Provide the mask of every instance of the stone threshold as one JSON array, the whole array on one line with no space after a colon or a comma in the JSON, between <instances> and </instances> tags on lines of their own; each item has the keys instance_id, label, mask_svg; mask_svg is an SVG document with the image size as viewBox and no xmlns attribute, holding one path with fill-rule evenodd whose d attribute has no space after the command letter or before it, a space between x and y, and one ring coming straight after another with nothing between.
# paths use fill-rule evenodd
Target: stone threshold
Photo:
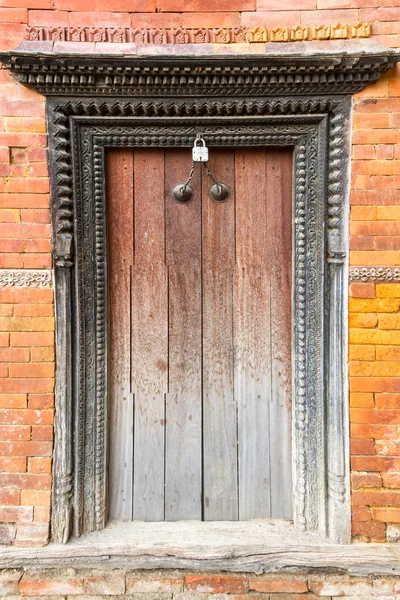
<instances>
[{"instance_id":1,"label":"stone threshold","mask_svg":"<svg viewBox=\"0 0 400 600\"><path fill-rule=\"evenodd\" d=\"M278 572L333 573L358 576L379 575L400 575L400 544L361 544L337 545L314 534L297 531L290 522L254 520L245 522L204 522L190 521L154 523L134 522L128 523L112 522L102 531L73 539L67 544L51 544L41 548L16 547L0 549L0 568L103 568L148 569L186 569L208 571L244 572L257 574Z\"/></svg>"}]
</instances>

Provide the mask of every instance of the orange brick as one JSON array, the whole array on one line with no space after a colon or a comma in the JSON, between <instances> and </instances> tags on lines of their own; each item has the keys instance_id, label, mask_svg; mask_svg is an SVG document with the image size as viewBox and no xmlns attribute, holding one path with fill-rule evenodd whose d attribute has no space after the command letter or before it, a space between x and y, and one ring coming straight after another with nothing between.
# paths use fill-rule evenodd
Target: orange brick
<instances>
[{"instance_id":1,"label":"orange brick","mask_svg":"<svg viewBox=\"0 0 400 600\"><path fill-rule=\"evenodd\" d=\"M350 442L351 455L375 455L375 441L372 439L351 439Z\"/></svg>"},{"instance_id":2,"label":"orange brick","mask_svg":"<svg viewBox=\"0 0 400 600\"><path fill-rule=\"evenodd\" d=\"M0 425L0 440L2 441L27 440L31 440L31 429L29 425Z\"/></svg>"},{"instance_id":3,"label":"orange brick","mask_svg":"<svg viewBox=\"0 0 400 600\"><path fill-rule=\"evenodd\" d=\"M20 491L18 490L7 489L3 488L2 490L0 487L0 505L18 505L20 501Z\"/></svg>"},{"instance_id":4,"label":"orange brick","mask_svg":"<svg viewBox=\"0 0 400 600\"><path fill-rule=\"evenodd\" d=\"M349 371L351 376L359 377L362 376L377 377L382 376L391 377L400 376L400 363L396 362L386 361L381 362L377 361L372 362L362 361L351 361L349 365Z\"/></svg>"},{"instance_id":5,"label":"orange brick","mask_svg":"<svg viewBox=\"0 0 400 600\"><path fill-rule=\"evenodd\" d=\"M22 410L16 409L0 409L0 423L5 424L18 424L41 425L51 425L53 422L53 410L49 409L43 410L26 409Z\"/></svg>"},{"instance_id":6,"label":"orange brick","mask_svg":"<svg viewBox=\"0 0 400 600\"><path fill-rule=\"evenodd\" d=\"M0 457L0 472L5 472L9 473L18 472L23 473L21 472L26 472L26 458L4 457Z\"/></svg>"},{"instance_id":7,"label":"orange brick","mask_svg":"<svg viewBox=\"0 0 400 600\"><path fill-rule=\"evenodd\" d=\"M54 316L54 310L53 305L49 304L19 304L14 306L14 316Z\"/></svg>"},{"instance_id":8,"label":"orange brick","mask_svg":"<svg viewBox=\"0 0 400 600\"><path fill-rule=\"evenodd\" d=\"M53 394L29 394L28 401L28 405L30 409L43 409L52 408L54 405L54 398Z\"/></svg>"},{"instance_id":9,"label":"orange brick","mask_svg":"<svg viewBox=\"0 0 400 600\"><path fill-rule=\"evenodd\" d=\"M0 408L26 408L27 404L27 394L0 394Z\"/></svg>"},{"instance_id":10,"label":"orange brick","mask_svg":"<svg viewBox=\"0 0 400 600\"><path fill-rule=\"evenodd\" d=\"M380 313L386 312L390 313L393 312L397 312L400 308L400 299L389 298L369 299L350 298L349 303L349 311L352 313L358 313L362 312L369 313L373 312Z\"/></svg>"},{"instance_id":11,"label":"orange brick","mask_svg":"<svg viewBox=\"0 0 400 600\"><path fill-rule=\"evenodd\" d=\"M374 471L379 472L393 470L399 470L400 466L400 458L375 456L353 456L351 459L351 469L359 471ZM400 501L400 495L393 495L389 496L386 492L381 491L375 493L374 497L370 491L368 497L365 492L357 492L360 496L355 496L356 492L353 495L353 501L355 504L366 505L374 505L374 501L376 506L385 505L398 505L395 503Z\"/></svg>"},{"instance_id":12,"label":"orange brick","mask_svg":"<svg viewBox=\"0 0 400 600\"><path fill-rule=\"evenodd\" d=\"M0 362L18 362L16 363L28 362L30 357L29 353L29 349L25 348L16 348L8 347L6 348L0 348Z\"/></svg>"},{"instance_id":13,"label":"orange brick","mask_svg":"<svg viewBox=\"0 0 400 600\"><path fill-rule=\"evenodd\" d=\"M54 363L40 363L28 363L30 364L20 363L22 364L16 363L10 364L9 369L9 377L12 377L45 378L54 376Z\"/></svg>"},{"instance_id":14,"label":"orange brick","mask_svg":"<svg viewBox=\"0 0 400 600\"><path fill-rule=\"evenodd\" d=\"M383 394L375 394L376 408L396 408L400 409L400 394L381 393Z\"/></svg>"},{"instance_id":15,"label":"orange brick","mask_svg":"<svg viewBox=\"0 0 400 600\"><path fill-rule=\"evenodd\" d=\"M386 329L393 330L400 329L400 314L381 314L383 315L379 315L379 329Z\"/></svg>"},{"instance_id":16,"label":"orange brick","mask_svg":"<svg viewBox=\"0 0 400 600\"><path fill-rule=\"evenodd\" d=\"M398 472L391 472L387 473L382 473L383 485L385 488L394 489L400 489L400 473Z\"/></svg>"},{"instance_id":17,"label":"orange brick","mask_svg":"<svg viewBox=\"0 0 400 600\"><path fill-rule=\"evenodd\" d=\"M356 408L372 408L375 406L374 401L374 395L371 393L350 393L350 406Z\"/></svg>"},{"instance_id":18,"label":"orange brick","mask_svg":"<svg viewBox=\"0 0 400 600\"><path fill-rule=\"evenodd\" d=\"M246 593L247 589L246 581L245 577L224 576L202 575L185 575L185 590L194 592L209 593L228 593L241 594Z\"/></svg>"},{"instance_id":19,"label":"orange brick","mask_svg":"<svg viewBox=\"0 0 400 600\"><path fill-rule=\"evenodd\" d=\"M47 507L50 506L50 500L51 492L46 490L21 490L21 506L43 506Z\"/></svg>"},{"instance_id":20,"label":"orange brick","mask_svg":"<svg viewBox=\"0 0 400 600\"><path fill-rule=\"evenodd\" d=\"M46 133L46 123L44 118L28 117L5 117L5 131L16 132L25 132L42 133Z\"/></svg>"},{"instance_id":21,"label":"orange brick","mask_svg":"<svg viewBox=\"0 0 400 600\"><path fill-rule=\"evenodd\" d=\"M366 361L371 361L375 360L376 347L372 345L356 345L354 344L349 347L349 360Z\"/></svg>"},{"instance_id":22,"label":"orange brick","mask_svg":"<svg viewBox=\"0 0 400 600\"><path fill-rule=\"evenodd\" d=\"M394 158L394 146L392 145L376 145L375 150L376 148L376 158L379 160L390 160Z\"/></svg>"},{"instance_id":23,"label":"orange brick","mask_svg":"<svg viewBox=\"0 0 400 600\"><path fill-rule=\"evenodd\" d=\"M388 523L400 523L400 510L393 508L373 508L372 511L374 520L383 522Z\"/></svg>"},{"instance_id":24,"label":"orange brick","mask_svg":"<svg viewBox=\"0 0 400 600\"><path fill-rule=\"evenodd\" d=\"M396 283L383 284L379 283L376 286L376 296L379 298L400 298L400 284ZM377 311L380 312L382 311Z\"/></svg>"},{"instance_id":25,"label":"orange brick","mask_svg":"<svg viewBox=\"0 0 400 600\"><path fill-rule=\"evenodd\" d=\"M397 439L398 435L398 428L396 425L362 424L357 424L351 423L351 439ZM362 467L356 470L364 470Z\"/></svg>"},{"instance_id":26,"label":"orange brick","mask_svg":"<svg viewBox=\"0 0 400 600\"><path fill-rule=\"evenodd\" d=\"M28 471L32 473L51 473L52 459L43 457L39 458L34 457L30 457L28 460Z\"/></svg>"},{"instance_id":27,"label":"orange brick","mask_svg":"<svg viewBox=\"0 0 400 600\"><path fill-rule=\"evenodd\" d=\"M352 220L357 221L364 221L375 220L377 211L377 207L363 206L351 206L351 216Z\"/></svg>"},{"instance_id":28,"label":"orange brick","mask_svg":"<svg viewBox=\"0 0 400 600\"><path fill-rule=\"evenodd\" d=\"M358 328L375 328L378 323L378 315L373 313L351 313L349 316L349 327Z\"/></svg>"},{"instance_id":29,"label":"orange brick","mask_svg":"<svg viewBox=\"0 0 400 600\"><path fill-rule=\"evenodd\" d=\"M11 346L25 347L38 346L42 347L47 346L54 346L54 333L50 332L39 332L41 333L26 332L22 333L18 332L12 332L10 336L10 340Z\"/></svg>"},{"instance_id":30,"label":"orange brick","mask_svg":"<svg viewBox=\"0 0 400 600\"><path fill-rule=\"evenodd\" d=\"M33 425L31 429L32 429L32 440L38 440L49 441L53 440L53 428L51 425L37 426Z\"/></svg>"},{"instance_id":31,"label":"orange brick","mask_svg":"<svg viewBox=\"0 0 400 600\"><path fill-rule=\"evenodd\" d=\"M0 347L7 347L9 346L10 336L8 332L0 332Z\"/></svg>"},{"instance_id":32,"label":"orange brick","mask_svg":"<svg viewBox=\"0 0 400 600\"><path fill-rule=\"evenodd\" d=\"M370 522L352 522L352 533L354 537L361 538L362 541L367 542L371 541L378 542L386 542L386 527L384 523L381 523L372 521Z\"/></svg>"},{"instance_id":33,"label":"orange brick","mask_svg":"<svg viewBox=\"0 0 400 600\"><path fill-rule=\"evenodd\" d=\"M400 424L400 410L394 409L362 409L354 408L350 410L350 419L352 423L381 424Z\"/></svg>"},{"instance_id":34,"label":"orange brick","mask_svg":"<svg viewBox=\"0 0 400 600\"><path fill-rule=\"evenodd\" d=\"M396 221L400 219L400 206L377 206L376 209L376 218L379 220L388 221L392 220Z\"/></svg>"},{"instance_id":35,"label":"orange brick","mask_svg":"<svg viewBox=\"0 0 400 600\"><path fill-rule=\"evenodd\" d=\"M380 440L376 440L376 451L377 455L390 456L400 456L400 441L384 440L386 441Z\"/></svg>"},{"instance_id":36,"label":"orange brick","mask_svg":"<svg viewBox=\"0 0 400 600\"><path fill-rule=\"evenodd\" d=\"M366 488L382 488L382 478L380 474L376 473L352 473L351 478L352 489L356 490Z\"/></svg>"},{"instance_id":37,"label":"orange brick","mask_svg":"<svg viewBox=\"0 0 400 600\"><path fill-rule=\"evenodd\" d=\"M308 592L308 587L306 578L296 578L292 577L288 578L280 577L276 577L268 576L270 577L256 578L249 578L249 590L265 593L292 593L299 594Z\"/></svg>"},{"instance_id":38,"label":"orange brick","mask_svg":"<svg viewBox=\"0 0 400 600\"><path fill-rule=\"evenodd\" d=\"M34 522L43 523L49 523L50 519L50 508L48 507L34 507Z\"/></svg>"}]
</instances>

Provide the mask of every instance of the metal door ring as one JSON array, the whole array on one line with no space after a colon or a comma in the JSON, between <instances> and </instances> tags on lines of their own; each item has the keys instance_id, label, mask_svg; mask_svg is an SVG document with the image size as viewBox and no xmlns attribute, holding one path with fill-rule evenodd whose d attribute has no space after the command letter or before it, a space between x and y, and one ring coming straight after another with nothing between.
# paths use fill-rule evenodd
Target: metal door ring
<instances>
[{"instance_id":1,"label":"metal door ring","mask_svg":"<svg viewBox=\"0 0 400 600\"><path fill-rule=\"evenodd\" d=\"M193 199L193 187L189 184L180 183L173 188L172 195L175 201L182 204L185 204L189 202Z\"/></svg>"},{"instance_id":2,"label":"metal door ring","mask_svg":"<svg viewBox=\"0 0 400 600\"><path fill-rule=\"evenodd\" d=\"M217 182L212 185L209 190L209 195L211 199L215 202L221 203L225 202L229 199L230 195L230 187L225 184L221 182Z\"/></svg>"}]
</instances>

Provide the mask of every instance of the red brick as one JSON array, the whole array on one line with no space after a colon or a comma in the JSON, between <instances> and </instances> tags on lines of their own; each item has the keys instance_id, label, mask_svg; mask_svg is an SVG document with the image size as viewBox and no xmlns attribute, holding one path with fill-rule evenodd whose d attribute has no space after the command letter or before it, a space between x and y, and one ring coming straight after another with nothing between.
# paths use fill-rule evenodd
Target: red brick
<instances>
[{"instance_id":1,"label":"red brick","mask_svg":"<svg viewBox=\"0 0 400 600\"><path fill-rule=\"evenodd\" d=\"M40 194L49 192L49 181L47 177L43 178L11 178L4 182L4 193L38 193Z\"/></svg>"},{"instance_id":2,"label":"red brick","mask_svg":"<svg viewBox=\"0 0 400 600\"><path fill-rule=\"evenodd\" d=\"M31 352L31 361L34 362L53 362L55 358L54 355L54 349L51 347L46 347L44 348L32 348L30 352Z\"/></svg>"},{"instance_id":3,"label":"red brick","mask_svg":"<svg viewBox=\"0 0 400 600\"><path fill-rule=\"evenodd\" d=\"M375 205L379 204L384 205L396 205L400 204L400 196L397 191L391 190L386 190L383 197L382 193L376 190L352 190L351 195L351 203L359 205Z\"/></svg>"},{"instance_id":4,"label":"red brick","mask_svg":"<svg viewBox=\"0 0 400 600\"><path fill-rule=\"evenodd\" d=\"M0 522L18 522L22 523L27 522L33 522L33 507L12 506L8 507L4 506L0 506ZM1 583L0 585L0 592L1 590Z\"/></svg>"},{"instance_id":5,"label":"red brick","mask_svg":"<svg viewBox=\"0 0 400 600\"><path fill-rule=\"evenodd\" d=\"M400 510L393 508L373 508L373 518L377 521L381 521L389 523L400 523Z\"/></svg>"},{"instance_id":6,"label":"red brick","mask_svg":"<svg viewBox=\"0 0 400 600\"><path fill-rule=\"evenodd\" d=\"M54 310L53 305L49 304L19 304L14 306L14 316L54 316Z\"/></svg>"},{"instance_id":7,"label":"red brick","mask_svg":"<svg viewBox=\"0 0 400 600\"><path fill-rule=\"evenodd\" d=\"M38 442L30 441L28 442L0 442L0 456L8 457L10 456L14 457L43 456L52 456L52 442Z\"/></svg>"},{"instance_id":8,"label":"red brick","mask_svg":"<svg viewBox=\"0 0 400 600\"><path fill-rule=\"evenodd\" d=\"M20 364L16 363L10 365L9 370L9 377L24 377L43 378L50 377L54 376L54 363L38 363Z\"/></svg>"},{"instance_id":9,"label":"red brick","mask_svg":"<svg viewBox=\"0 0 400 600\"><path fill-rule=\"evenodd\" d=\"M161 12L159 13L133 13L131 21L131 26L134 28L178 28L182 26L182 13L169 13Z\"/></svg>"},{"instance_id":10,"label":"red brick","mask_svg":"<svg viewBox=\"0 0 400 600\"><path fill-rule=\"evenodd\" d=\"M21 8L0 8L0 23L27 23L28 13L27 9Z\"/></svg>"},{"instance_id":11,"label":"red brick","mask_svg":"<svg viewBox=\"0 0 400 600\"><path fill-rule=\"evenodd\" d=\"M386 541L386 527L384 523L379 523L372 521L370 522L353 522L352 526L352 530L353 536L361 537L365 541L378 541L382 542Z\"/></svg>"},{"instance_id":12,"label":"red brick","mask_svg":"<svg viewBox=\"0 0 400 600\"><path fill-rule=\"evenodd\" d=\"M398 427L395 425L380 425L358 424L351 424L351 438L356 439L394 439L398 437Z\"/></svg>"},{"instance_id":13,"label":"red brick","mask_svg":"<svg viewBox=\"0 0 400 600\"><path fill-rule=\"evenodd\" d=\"M31 473L35 473L42 474L51 473L52 459L43 457L39 458L35 457L29 457L28 460L28 471Z\"/></svg>"},{"instance_id":14,"label":"red brick","mask_svg":"<svg viewBox=\"0 0 400 600\"><path fill-rule=\"evenodd\" d=\"M0 505L18 505L20 500L20 492L19 490L9 489L0 489ZM2 475L1 473L0 478Z\"/></svg>"},{"instance_id":15,"label":"red brick","mask_svg":"<svg viewBox=\"0 0 400 600\"><path fill-rule=\"evenodd\" d=\"M9 409L0 409L0 424L14 424L45 425L51 425L53 422L53 409L39 410L30 409L19 410Z\"/></svg>"},{"instance_id":16,"label":"red brick","mask_svg":"<svg viewBox=\"0 0 400 600\"><path fill-rule=\"evenodd\" d=\"M21 472L19 473L26 472L26 458L4 457L0 457L0 472L16 473Z\"/></svg>"},{"instance_id":17,"label":"red brick","mask_svg":"<svg viewBox=\"0 0 400 600\"><path fill-rule=\"evenodd\" d=\"M21 506L50 506L50 502L51 494L50 490L26 490L22 489L21 492Z\"/></svg>"},{"instance_id":18,"label":"red brick","mask_svg":"<svg viewBox=\"0 0 400 600\"><path fill-rule=\"evenodd\" d=\"M375 298L375 284L371 282L363 282L361 283L352 283L350 286L350 294L352 297L365 298Z\"/></svg>"},{"instance_id":19,"label":"red brick","mask_svg":"<svg viewBox=\"0 0 400 600\"><path fill-rule=\"evenodd\" d=\"M376 473L352 473L351 477L352 489L356 490L366 488L382 488L382 478L380 474Z\"/></svg>"},{"instance_id":20,"label":"red brick","mask_svg":"<svg viewBox=\"0 0 400 600\"><path fill-rule=\"evenodd\" d=\"M30 357L29 349L25 348L16 348L9 347L5 348L0 348L0 362L15 362L20 363L29 361Z\"/></svg>"},{"instance_id":21,"label":"red brick","mask_svg":"<svg viewBox=\"0 0 400 600\"><path fill-rule=\"evenodd\" d=\"M307 25L319 25L327 23L340 23L353 24L358 22L358 10L353 8L354 9L319 10L301 10L301 23Z\"/></svg>"},{"instance_id":22,"label":"red brick","mask_svg":"<svg viewBox=\"0 0 400 600\"><path fill-rule=\"evenodd\" d=\"M29 473L15 474L17 473L10 474L2 473L0 476L0 483L2 487L33 490L51 490L51 474L41 474ZM6 502L0 502L0 504L6 504ZM18 493L18 501L19 499L19 491Z\"/></svg>"},{"instance_id":23,"label":"red brick","mask_svg":"<svg viewBox=\"0 0 400 600\"><path fill-rule=\"evenodd\" d=\"M47 161L47 157L46 150L43 148L28 148L27 151L28 160L30 163L33 162L45 162ZM25 1L30 2L30 0Z\"/></svg>"},{"instance_id":24,"label":"red brick","mask_svg":"<svg viewBox=\"0 0 400 600\"><path fill-rule=\"evenodd\" d=\"M0 240L0 252L7 252L18 253L23 252L24 247L24 243L23 240L17 240L19 239L14 240L10 239L2 239L4 240Z\"/></svg>"},{"instance_id":25,"label":"red brick","mask_svg":"<svg viewBox=\"0 0 400 600\"><path fill-rule=\"evenodd\" d=\"M353 456L351 460L351 469L358 471L373 471L378 472L392 470L400 470L400 459L391 457L367 456ZM379 504L386 504L381 495ZM393 504L391 501L389 504Z\"/></svg>"},{"instance_id":26,"label":"red brick","mask_svg":"<svg viewBox=\"0 0 400 600\"><path fill-rule=\"evenodd\" d=\"M377 455L392 456L400 456L400 442L398 441L384 440L386 441L380 440L376 440L376 451Z\"/></svg>"},{"instance_id":27,"label":"red brick","mask_svg":"<svg viewBox=\"0 0 400 600\"><path fill-rule=\"evenodd\" d=\"M352 509L352 520L355 521L370 521L372 520L372 516L369 508L361 506L353 506Z\"/></svg>"},{"instance_id":28,"label":"red brick","mask_svg":"<svg viewBox=\"0 0 400 600\"><path fill-rule=\"evenodd\" d=\"M215 12L238 11L252 11L256 10L256 0L218 0L218 3L213 0L202 0L200 3L199 0L156 0L156 10L163 12Z\"/></svg>"},{"instance_id":29,"label":"red brick","mask_svg":"<svg viewBox=\"0 0 400 600\"><path fill-rule=\"evenodd\" d=\"M385 393L381 394L375 394L376 404L376 408L400 408L400 394L390 394Z\"/></svg>"},{"instance_id":30,"label":"red brick","mask_svg":"<svg viewBox=\"0 0 400 600\"><path fill-rule=\"evenodd\" d=\"M269 577L265 578L249 579L249 587L250 591L255 591L265 593L303 593L308 592L307 580L305 579L295 578Z\"/></svg>"},{"instance_id":31,"label":"red brick","mask_svg":"<svg viewBox=\"0 0 400 600\"><path fill-rule=\"evenodd\" d=\"M6 288L0 289L0 302L3 303L23 304L36 303L42 303L51 304L53 300L53 292L51 289L19 288L15 287L13 288Z\"/></svg>"},{"instance_id":32,"label":"red brick","mask_svg":"<svg viewBox=\"0 0 400 600\"><path fill-rule=\"evenodd\" d=\"M183 588L183 577L181 576L172 577L162 576L156 576L152 575L148 576L138 575L128 575L126 578L126 594L156 594L160 592L167 593L181 592Z\"/></svg>"},{"instance_id":33,"label":"red brick","mask_svg":"<svg viewBox=\"0 0 400 600\"><path fill-rule=\"evenodd\" d=\"M53 394L43 394L41 395L29 394L28 405L30 409L43 409L52 408L54 404L54 398Z\"/></svg>"},{"instance_id":34,"label":"red brick","mask_svg":"<svg viewBox=\"0 0 400 600\"><path fill-rule=\"evenodd\" d=\"M50 520L50 508L48 507L34 507L34 522L40 523L44 523L48 524Z\"/></svg>"},{"instance_id":35,"label":"red brick","mask_svg":"<svg viewBox=\"0 0 400 600\"><path fill-rule=\"evenodd\" d=\"M35 546L42 546L46 545L48 541L49 531L49 523L29 523L24 524L20 523L17 523L17 533L16 538L14 544L16 546L26 546L30 547Z\"/></svg>"},{"instance_id":36,"label":"red brick","mask_svg":"<svg viewBox=\"0 0 400 600\"><path fill-rule=\"evenodd\" d=\"M246 579L243 577L202 575L187 575L185 578L185 590L201 593L234 593L239 594L247 592L247 586Z\"/></svg>"},{"instance_id":37,"label":"red brick","mask_svg":"<svg viewBox=\"0 0 400 600\"><path fill-rule=\"evenodd\" d=\"M0 193L0 206L7 208L47 208L49 205L49 194L16 194L14 193L10 194L8 193L4 194Z\"/></svg>"},{"instance_id":38,"label":"red brick","mask_svg":"<svg viewBox=\"0 0 400 600\"><path fill-rule=\"evenodd\" d=\"M25 254L22 256L23 262L23 267L29 269L51 269L52 265L52 259L51 255L41 254Z\"/></svg>"},{"instance_id":39,"label":"red brick","mask_svg":"<svg viewBox=\"0 0 400 600\"><path fill-rule=\"evenodd\" d=\"M92 594L111 595L124 594L125 590L125 581L124 577L117 573L118 574L107 574L106 576L101 574L95 574L86 577L84 582L85 594Z\"/></svg>"},{"instance_id":40,"label":"red brick","mask_svg":"<svg viewBox=\"0 0 400 600\"><path fill-rule=\"evenodd\" d=\"M21 239L32 238L44 238L50 236L50 224L22 223L10 223L4 224L0 223L0 233L3 237L12 238L20 237Z\"/></svg>"},{"instance_id":41,"label":"red brick","mask_svg":"<svg viewBox=\"0 0 400 600\"><path fill-rule=\"evenodd\" d=\"M261 11L265 10L270 11L280 10L285 11L292 11L301 9L304 10L313 10L317 8L317 0L304 0L300 3L295 0L287 0L279 6L276 1L272 0L257 0L257 11ZM286 21L282 21L283 26Z\"/></svg>"},{"instance_id":42,"label":"red brick","mask_svg":"<svg viewBox=\"0 0 400 600\"><path fill-rule=\"evenodd\" d=\"M10 335L11 346L25 347L36 346L53 346L54 342L54 334L51 332L26 332L22 333L16 332L12 332Z\"/></svg>"},{"instance_id":43,"label":"red brick","mask_svg":"<svg viewBox=\"0 0 400 600\"><path fill-rule=\"evenodd\" d=\"M68 577L57 579L42 579L38 578L32 579L32 575L26 574L23 577L20 583L20 587L21 593L25 596L48 596L71 595L83 594L84 590L83 579Z\"/></svg>"},{"instance_id":44,"label":"red brick","mask_svg":"<svg viewBox=\"0 0 400 600\"><path fill-rule=\"evenodd\" d=\"M361 409L355 408L350 410L351 422L356 423L377 424L400 424L400 410L392 409L373 409L363 408Z\"/></svg>"},{"instance_id":45,"label":"red brick","mask_svg":"<svg viewBox=\"0 0 400 600\"><path fill-rule=\"evenodd\" d=\"M101 7L103 11L118 12L137 12L141 13L148 12L155 12L156 8L156 4L155 0L102 0ZM54 8L60 10L84 12L93 10L93 3L89 0L54 0Z\"/></svg>"},{"instance_id":46,"label":"red brick","mask_svg":"<svg viewBox=\"0 0 400 600\"><path fill-rule=\"evenodd\" d=\"M286 26L293 26L300 23L301 15L300 10L292 11L286 12L282 11L256 12L243 12L241 15L241 25L245 27L264 27L266 26L271 27L282 26L283 23Z\"/></svg>"},{"instance_id":47,"label":"red brick","mask_svg":"<svg viewBox=\"0 0 400 600\"><path fill-rule=\"evenodd\" d=\"M50 425L46 425L42 426L32 426L32 440L40 440L49 441L53 440L53 427Z\"/></svg>"},{"instance_id":48,"label":"red brick","mask_svg":"<svg viewBox=\"0 0 400 600\"><path fill-rule=\"evenodd\" d=\"M49 209L40 209L34 208L36 209L21 209L21 221L28 223L50 223L50 213Z\"/></svg>"},{"instance_id":49,"label":"red brick","mask_svg":"<svg viewBox=\"0 0 400 600\"><path fill-rule=\"evenodd\" d=\"M5 425L6 426L0 425L0 440L4 441L23 440L31 440L31 429L29 425L11 425L13 426Z\"/></svg>"},{"instance_id":50,"label":"red brick","mask_svg":"<svg viewBox=\"0 0 400 600\"><path fill-rule=\"evenodd\" d=\"M350 441L351 453L353 455L375 455L375 443L373 439L353 439Z\"/></svg>"},{"instance_id":51,"label":"red brick","mask_svg":"<svg viewBox=\"0 0 400 600\"><path fill-rule=\"evenodd\" d=\"M391 472L387 473L382 473L383 485L386 488L396 489L400 489L400 473L396 472Z\"/></svg>"},{"instance_id":52,"label":"red brick","mask_svg":"<svg viewBox=\"0 0 400 600\"><path fill-rule=\"evenodd\" d=\"M374 248L377 250L400 250L400 236L374 236Z\"/></svg>"},{"instance_id":53,"label":"red brick","mask_svg":"<svg viewBox=\"0 0 400 600\"><path fill-rule=\"evenodd\" d=\"M240 13L221 13L223 12L211 13L196 12L194 13L182 13L182 27L194 28L209 27L219 28L240 27ZM132 20L134 20L133 16Z\"/></svg>"}]
</instances>

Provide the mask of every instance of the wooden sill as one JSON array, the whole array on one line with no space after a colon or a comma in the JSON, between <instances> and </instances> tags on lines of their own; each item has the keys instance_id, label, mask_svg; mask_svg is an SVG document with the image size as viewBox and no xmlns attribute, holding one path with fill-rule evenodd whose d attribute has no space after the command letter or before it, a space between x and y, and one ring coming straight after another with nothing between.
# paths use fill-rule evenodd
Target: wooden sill
<instances>
[{"instance_id":1,"label":"wooden sill","mask_svg":"<svg viewBox=\"0 0 400 600\"><path fill-rule=\"evenodd\" d=\"M0 550L0 568L23 567L60 567L93 568L116 567L134 569L193 569L207 571L223 571L261 573L286 570L308 572L336 572L353 575L400 575L400 544L361 544L337 545L312 534L296 531L291 523L283 521L262 521L256 520L246 522L208 522L186 521L169 523L111 522L105 530L72 540L67 544L51 544L42 548L7 548Z\"/></svg>"}]
</instances>

